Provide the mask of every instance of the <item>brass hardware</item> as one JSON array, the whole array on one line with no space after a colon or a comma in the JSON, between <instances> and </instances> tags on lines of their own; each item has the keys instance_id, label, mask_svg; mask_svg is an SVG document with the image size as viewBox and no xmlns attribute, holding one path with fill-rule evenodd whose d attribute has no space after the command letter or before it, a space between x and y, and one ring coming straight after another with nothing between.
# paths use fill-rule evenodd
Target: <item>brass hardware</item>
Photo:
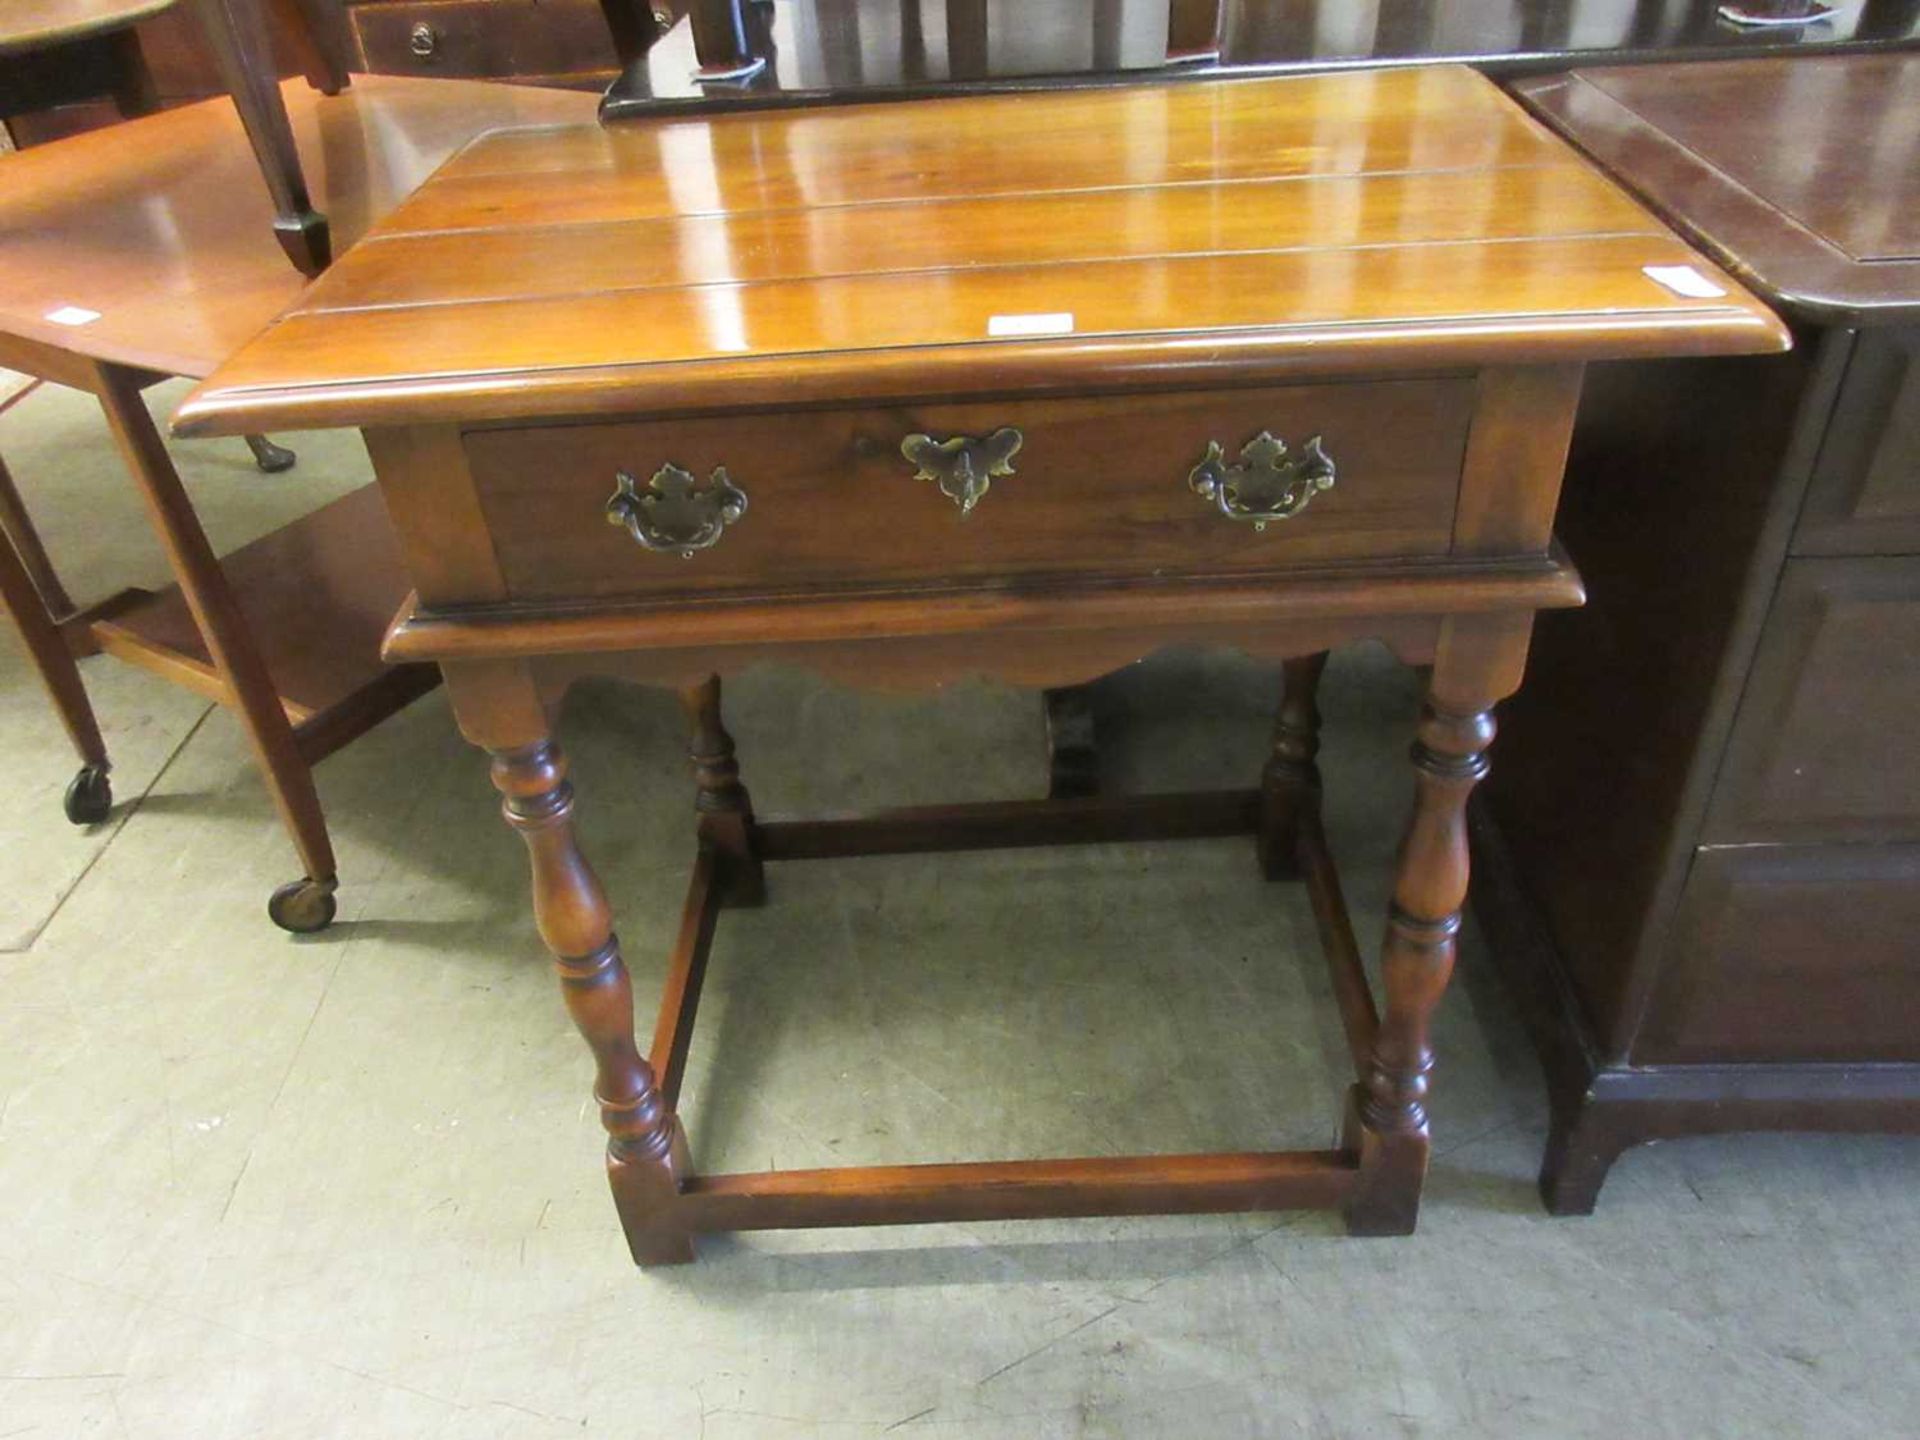
<instances>
[{"instance_id":1,"label":"brass hardware","mask_svg":"<svg viewBox=\"0 0 1920 1440\"><path fill-rule=\"evenodd\" d=\"M1323 449L1320 435L1309 437L1297 457L1289 457L1286 444L1263 430L1239 452L1243 465L1225 465L1220 444L1210 440L1203 460L1189 473L1189 488L1214 503L1228 519L1251 522L1256 531L1262 531L1270 521L1289 519L1303 511L1316 493L1332 488L1336 479L1336 465Z\"/></svg>"},{"instance_id":2,"label":"brass hardware","mask_svg":"<svg viewBox=\"0 0 1920 1440\"><path fill-rule=\"evenodd\" d=\"M433 26L425 22L417 22L411 28L409 35L409 49L416 57L427 58L436 53L439 37Z\"/></svg>"},{"instance_id":3,"label":"brass hardware","mask_svg":"<svg viewBox=\"0 0 1920 1440\"><path fill-rule=\"evenodd\" d=\"M656 552L678 551L685 559L717 543L727 527L739 520L747 510L748 496L732 483L725 467L716 468L705 483L671 463L663 465L650 479L643 493L633 475L617 471L617 489L605 506L607 523L624 527L643 548Z\"/></svg>"},{"instance_id":4,"label":"brass hardware","mask_svg":"<svg viewBox=\"0 0 1920 1440\"><path fill-rule=\"evenodd\" d=\"M907 436L900 445L902 455L917 467L914 479L935 481L943 492L959 506L963 518L970 514L987 492L993 478L1015 474L1011 462L1022 446L1024 437L1017 428L1003 427L984 437L957 436L941 442L921 433Z\"/></svg>"}]
</instances>

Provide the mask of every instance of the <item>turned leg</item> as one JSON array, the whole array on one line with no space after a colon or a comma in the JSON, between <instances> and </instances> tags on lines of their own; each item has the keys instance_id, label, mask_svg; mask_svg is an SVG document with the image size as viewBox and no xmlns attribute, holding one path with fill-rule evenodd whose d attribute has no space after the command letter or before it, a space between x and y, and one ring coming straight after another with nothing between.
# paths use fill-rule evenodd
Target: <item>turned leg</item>
<instances>
[{"instance_id":1,"label":"turned leg","mask_svg":"<svg viewBox=\"0 0 1920 1440\"><path fill-rule=\"evenodd\" d=\"M696 803L700 840L711 848L719 862L719 882L728 904L750 906L765 902L764 868L754 849L754 820L749 792L740 781L734 743L721 718L721 684L717 674L683 691L680 698L691 730L689 753L697 784Z\"/></svg>"},{"instance_id":2,"label":"turned leg","mask_svg":"<svg viewBox=\"0 0 1920 1440\"><path fill-rule=\"evenodd\" d=\"M563 752L549 740L493 754L491 774L509 824L520 834L530 853L534 910L540 934L553 955L570 1017L594 1054L598 1073L594 1092L608 1136L607 1168L619 1215L636 1265L683 1263L694 1259L691 1235L673 1226L670 1209L688 1165L683 1131L635 1042L631 987L602 887L578 847L572 823L573 793Z\"/></svg>"},{"instance_id":3,"label":"turned leg","mask_svg":"<svg viewBox=\"0 0 1920 1440\"><path fill-rule=\"evenodd\" d=\"M1268 880L1289 877L1298 871L1295 850L1298 816L1302 806L1319 804L1320 778L1316 763L1321 719L1317 704L1317 691L1328 657L1324 651L1284 661L1282 696L1275 723L1271 752L1262 772L1258 852L1263 873Z\"/></svg>"},{"instance_id":4,"label":"turned leg","mask_svg":"<svg viewBox=\"0 0 1920 1440\"><path fill-rule=\"evenodd\" d=\"M1412 751L1416 779L1415 802L1401 842L1380 965L1385 998L1367 1064L1351 1098L1346 1139L1359 1151L1360 1173L1345 1212L1350 1234L1395 1235L1413 1232L1430 1151L1427 1100L1433 1060L1429 1025L1451 974L1470 872L1465 809L1469 794L1488 771L1486 752L1495 734L1493 705L1518 687L1531 617L1494 616L1448 622L1443 632Z\"/></svg>"},{"instance_id":5,"label":"turned leg","mask_svg":"<svg viewBox=\"0 0 1920 1440\"><path fill-rule=\"evenodd\" d=\"M1075 798L1096 795L1099 789L1099 767L1092 684L1047 689L1043 694L1049 762L1049 797L1056 799Z\"/></svg>"}]
</instances>

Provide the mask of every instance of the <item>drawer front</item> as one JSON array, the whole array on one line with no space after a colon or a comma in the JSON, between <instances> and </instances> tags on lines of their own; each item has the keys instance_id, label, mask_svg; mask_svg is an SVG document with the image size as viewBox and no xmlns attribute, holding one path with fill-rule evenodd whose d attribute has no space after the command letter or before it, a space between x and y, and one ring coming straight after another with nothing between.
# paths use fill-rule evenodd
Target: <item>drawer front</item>
<instances>
[{"instance_id":1,"label":"drawer front","mask_svg":"<svg viewBox=\"0 0 1920 1440\"><path fill-rule=\"evenodd\" d=\"M807 412L775 416L471 431L464 443L509 594L516 598L778 591L1062 576L1256 573L1267 568L1378 557L1444 555L1448 550L1475 386L1466 378L1209 393ZM723 466L746 508L708 549L651 551L607 515L619 471L633 476L637 493L652 498L655 473L670 463L711 497L711 474ZM1297 514L1257 524L1227 516L1191 482L1211 440L1222 448L1222 464L1244 465L1240 451L1265 430L1289 448L1277 465L1227 478L1239 497L1306 498ZM901 453L907 436L978 439L967 458L978 479L1009 444L1006 431L1018 431L1020 447L967 512L955 497L968 489L952 457L934 457L925 472ZM1316 466L1291 474L1316 434L1336 473L1329 488L1307 488Z\"/></svg>"},{"instance_id":2,"label":"drawer front","mask_svg":"<svg viewBox=\"0 0 1920 1440\"><path fill-rule=\"evenodd\" d=\"M392 3L354 4L348 11L355 44L364 67L373 73L468 78L513 78L551 83L605 83L619 68L599 0L396 0Z\"/></svg>"},{"instance_id":3,"label":"drawer front","mask_svg":"<svg viewBox=\"0 0 1920 1440\"><path fill-rule=\"evenodd\" d=\"M1820 840L1920 839L1920 746L1913 737L1920 715L1920 558L1912 559L1798 560L1788 563L1746 685L1707 821L1706 839L1714 843Z\"/></svg>"},{"instance_id":4,"label":"drawer front","mask_svg":"<svg viewBox=\"0 0 1920 1440\"><path fill-rule=\"evenodd\" d=\"M1691 869L1657 990L1633 1057L1637 1063L1727 1063L1745 1061L1920 1061L1920 924L1920 846L1849 845L1829 847L1747 847L1699 850Z\"/></svg>"},{"instance_id":5,"label":"drawer front","mask_svg":"<svg viewBox=\"0 0 1920 1440\"><path fill-rule=\"evenodd\" d=\"M1819 456L1794 543L1795 554L1920 554L1920 327L1864 331L1858 338Z\"/></svg>"}]
</instances>

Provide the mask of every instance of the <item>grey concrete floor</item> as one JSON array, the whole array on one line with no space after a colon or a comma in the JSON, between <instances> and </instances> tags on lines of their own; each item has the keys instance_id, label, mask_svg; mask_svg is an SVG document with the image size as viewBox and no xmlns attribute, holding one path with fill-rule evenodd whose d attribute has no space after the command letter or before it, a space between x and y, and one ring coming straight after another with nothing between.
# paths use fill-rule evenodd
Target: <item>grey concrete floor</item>
<instances>
[{"instance_id":1,"label":"grey concrete floor","mask_svg":"<svg viewBox=\"0 0 1920 1440\"><path fill-rule=\"evenodd\" d=\"M0 1437L1010 1436L1892 1437L1919 1434L1920 1144L1873 1137L1735 1137L1644 1148L1621 1161L1593 1219L1548 1219L1531 1186L1545 1121L1539 1072L1472 930L1438 1024L1436 1160L1417 1237L1353 1242L1319 1214L1107 1220L741 1236L710 1241L696 1267L641 1275L628 1267L603 1181L587 1057L567 1023L528 918L521 852L436 694L321 768L344 881L340 923L304 942L269 927L263 898L296 868L228 715L104 658L83 665L116 761L117 811L96 832L73 831L58 811L72 762L29 670L0 645L0 747L13 798L0 817ZM684 1103L699 1165L730 1168L1325 1143L1342 1083L1339 1036L1302 895L1257 881L1246 844L1212 842L779 866L769 908L724 917ZM1042 781L1041 715L1032 696L981 685L930 698L869 697L772 670L732 686L728 711L763 812L1035 793ZM688 788L669 696L594 684L568 706L585 840L612 892L642 1008L651 1011L689 857ZM45 388L0 415L0 444L78 595L163 576L158 553L88 401ZM1125 786L1239 782L1260 763L1274 676L1234 658L1168 655L1109 687L1111 780ZM1402 756L1416 692L1387 656L1362 647L1337 656L1326 685L1329 826L1363 938L1371 946L1408 781ZM215 539L230 546L365 478L356 437L302 437L291 476L259 477L236 441L175 447Z\"/></svg>"}]
</instances>

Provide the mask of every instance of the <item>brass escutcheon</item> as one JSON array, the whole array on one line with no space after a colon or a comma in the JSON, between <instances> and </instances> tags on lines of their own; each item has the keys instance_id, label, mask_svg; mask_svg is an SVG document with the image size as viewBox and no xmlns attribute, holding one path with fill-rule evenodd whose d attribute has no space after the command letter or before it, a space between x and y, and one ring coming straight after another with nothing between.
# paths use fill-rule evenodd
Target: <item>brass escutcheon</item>
<instances>
[{"instance_id":1,"label":"brass escutcheon","mask_svg":"<svg viewBox=\"0 0 1920 1440\"><path fill-rule=\"evenodd\" d=\"M924 434L909 435L901 442L901 454L916 466L915 479L936 481L941 491L957 504L963 517L969 515L989 490L992 478L1015 474L1011 461L1022 447L1024 438L1017 428L1003 427L984 437L958 436L939 442Z\"/></svg>"}]
</instances>

